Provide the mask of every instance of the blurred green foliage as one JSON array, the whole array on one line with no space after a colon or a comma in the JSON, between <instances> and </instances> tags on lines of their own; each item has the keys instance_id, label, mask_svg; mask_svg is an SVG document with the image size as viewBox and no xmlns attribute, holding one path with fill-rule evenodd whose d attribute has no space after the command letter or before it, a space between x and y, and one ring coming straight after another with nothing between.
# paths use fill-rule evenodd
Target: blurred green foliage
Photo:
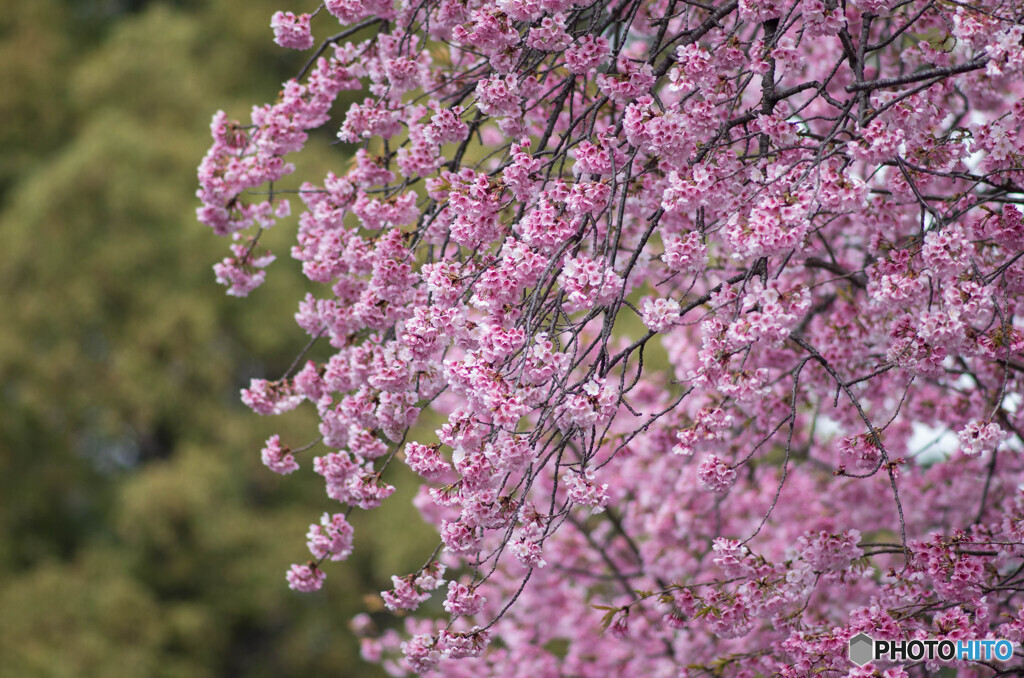
<instances>
[{"instance_id":1,"label":"blurred green foliage","mask_svg":"<svg viewBox=\"0 0 1024 678\"><path fill-rule=\"evenodd\" d=\"M284 481L260 465L258 450L271 432L297 447L315 436L315 418L307 409L267 421L239 404L238 391L252 376L280 377L306 341L291 318L304 287L298 266L286 256L292 223L283 223L263 237L279 255L266 285L244 302L228 298L214 281L210 266L226 254L227 244L194 221L195 168L209 143L208 121L219 107L243 119L252 104L269 101L305 58L275 47L268 24L278 0L154 1L133 0L32 0L0 15L0 237L0 279L4 314L0 337L0 675L24 678L138 676L373 676L375 670L361 663L346 621L364 607L362 594L389 586L388 575L417 568L436 541L399 493L376 513L356 518L356 554L350 562L329 567L326 589L313 597L288 591L283 575L290 563L306 559L304 531L324 511L335 510L306 457L303 470ZM349 162L339 149L321 143L303 162L315 171Z\"/></svg>"}]
</instances>

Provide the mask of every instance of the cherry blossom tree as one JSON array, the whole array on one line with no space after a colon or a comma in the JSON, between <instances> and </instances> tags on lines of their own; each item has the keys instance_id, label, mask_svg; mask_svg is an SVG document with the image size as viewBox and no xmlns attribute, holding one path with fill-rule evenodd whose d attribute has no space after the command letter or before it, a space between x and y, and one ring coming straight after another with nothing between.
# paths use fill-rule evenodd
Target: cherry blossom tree
<instances>
[{"instance_id":1,"label":"cherry blossom tree","mask_svg":"<svg viewBox=\"0 0 1024 678\"><path fill-rule=\"evenodd\" d=\"M271 23L278 45L311 52L306 67L244 125L219 112L211 124L214 142L199 171L199 220L231 240L231 255L214 268L231 295L245 296L262 282L273 258L259 236L301 201L293 256L316 289L297 302L296 322L332 355L320 363L301 357L282 379L255 379L241 397L259 415L279 414L309 402L321 418L315 442L269 439L262 457L272 472L317 472L338 507L309 528L309 551L286 575L292 589L314 591L354 546L349 512L374 509L394 492L395 465L405 464L421 478L415 505L439 533L438 547L415 573L395 573L382 602L403 619L391 629L362 614L354 623L366 657L397 675L494 676L926 676L935 663L855 667L847 658L847 640L861 631L879 639L1004 637L1019 644L1010 663L959 660L960 676L985 676L1021 670L1024 587L1024 260L1024 8L1014 0L495 0L293 0ZM293 178L289 158L323 126L353 148L353 158L325 177ZM435 432L415 424L426 409L446 420ZM345 90L364 92L344 111L332 107Z\"/></svg>"}]
</instances>

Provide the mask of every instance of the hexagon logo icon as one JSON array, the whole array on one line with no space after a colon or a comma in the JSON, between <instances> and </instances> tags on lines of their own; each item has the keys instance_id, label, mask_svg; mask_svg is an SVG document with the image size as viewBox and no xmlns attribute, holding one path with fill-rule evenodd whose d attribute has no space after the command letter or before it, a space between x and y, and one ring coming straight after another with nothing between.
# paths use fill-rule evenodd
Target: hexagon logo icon
<instances>
[{"instance_id":1,"label":"hexagon logo icon","mask_svg":"<svg viewBox=\"0 0 1024 678\"><path fill-rule=\"evenodd\" d=\"M874 643L872 638L864 633L859 633L849 639L849 659L858 666L863 666L874 659Z\"/></svg>"}]
</instances>

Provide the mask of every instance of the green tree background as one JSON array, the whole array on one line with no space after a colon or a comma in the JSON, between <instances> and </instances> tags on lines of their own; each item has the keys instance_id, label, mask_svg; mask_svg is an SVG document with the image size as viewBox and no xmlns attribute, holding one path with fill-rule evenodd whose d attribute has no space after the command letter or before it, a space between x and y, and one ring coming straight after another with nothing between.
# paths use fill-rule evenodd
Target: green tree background
<instances>
[{"instance_id":1,"label":"green tree background","mask_svg":"<svg viewBox=\"0 0 1024 678\"><path fill-rule=\"evenodd\" d=\"M356 556L329 569L326 589L312 597L288 591L283 575L290 563L305 559L304 530L324 511L335 509L309 465L286 482L261 467L258 450L274 431L296 447L315 435L315 419L307 409L266 421L241 406L237 392L252 376L280 377L306 341L291 318L304 285L297 265L285 255L294 221L282 223L265 236L281 257L270 269L269 282L246 302L228 298L214 281L211 266L228 252L225 243L194 221L195 168L209 144L209 119L219 107L244 120L251 105L269 100L306 57L275 47L268 24L279 0L37 0L0 2L0 156L0 287L3 301L0 339L0 676L40 677L373 676L376 670L362 663L346 624L354 613L373 607L363 594L389 587L388 574L413 570L437 540L411 510L406 497L396 496L377 511L356 518ZM348 156L324 134L303 161L313 174L348 162Z\"/></svg>"}]
</instances>

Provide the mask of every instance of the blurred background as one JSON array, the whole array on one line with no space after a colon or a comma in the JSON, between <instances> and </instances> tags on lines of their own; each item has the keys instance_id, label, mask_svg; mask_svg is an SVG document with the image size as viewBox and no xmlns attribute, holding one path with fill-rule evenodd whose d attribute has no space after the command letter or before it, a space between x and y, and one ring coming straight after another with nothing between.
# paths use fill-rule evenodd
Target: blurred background
<instances>
[{"instance_id":1,"label":"blurred background","mask_svg":"<svg viewBox=\"0 0 1024 678\"><path fill-rule=\"evenodd\" d=\"M274 10L311 11L315 0L104 0L0 0L0 125L0 675L20 677L203 677L376 676L376 669L362 664L347 624L353 614L376 607L365 595L390 587L389 574L411 572L427 558L437 539L413 511L401 490L379 510L355 517L356 553L347 564L330 564L326 589L314 595L292 593L283 578L289 564L307 559L304 533L323 511L335 510L306 456L302 471L284 479L262 468L258 452L271 432L295 448L315 438L315 417L308 409L266 420L240 405L238 392L253 377L280 378L306 341L292 319L304 286L298 265L287 256L295 219L283 221L263 238L279 255L266 284L244 301L226 297L210 268L227 253L227 243L195 221L196 167L209 145L209 121L218 108L246 121L251 106L273 100L282 82L300 69L306 57L274 46L269 23ZM300 175L314 180L348 162L347 150L329 144L333 130L325 130L300 160Z\"/></svg>"}]
</instances>

